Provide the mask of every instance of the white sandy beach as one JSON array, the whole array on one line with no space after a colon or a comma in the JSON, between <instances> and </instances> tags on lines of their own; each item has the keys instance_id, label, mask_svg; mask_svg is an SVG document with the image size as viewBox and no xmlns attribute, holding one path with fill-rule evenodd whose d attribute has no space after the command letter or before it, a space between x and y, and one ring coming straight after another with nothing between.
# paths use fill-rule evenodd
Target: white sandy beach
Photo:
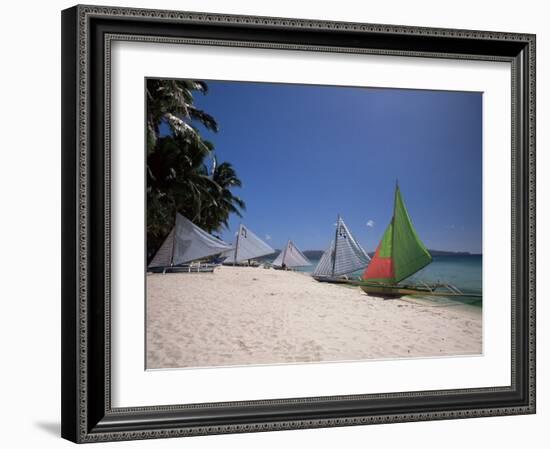
<instances>
[{"instance_id":1,"label":"white sandy beach","mask_svg":"<svg viewBox=\"0 0 550 449\"><path fill-rule=\"evenodd\" d=\"M470 306L437 306L420 304L404 299L387 300L368 296L359 289L317 282L306 274L269 269L238 267L220 267L213 273L148 274L147 279L147 369L290 363L482 354L482 328L481 309Z\"/></svg>"}]
</instances>

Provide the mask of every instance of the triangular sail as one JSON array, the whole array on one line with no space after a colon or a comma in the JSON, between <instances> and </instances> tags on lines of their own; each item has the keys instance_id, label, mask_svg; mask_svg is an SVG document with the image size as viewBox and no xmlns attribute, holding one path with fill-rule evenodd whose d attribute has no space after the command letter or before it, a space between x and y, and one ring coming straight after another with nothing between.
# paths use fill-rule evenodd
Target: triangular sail
<instances>
[{"instance_id":1,"label":"triangular sail","mask_svg":"<svg viewBox=\"0 0 550 449\"><path fill-rule=\"evenodd\" d=\"M392 283L394 282L394 277L392 253L392 243L393 231L392 220L386 229L373 257L364 273L363 278L377 282Z\"/></svg>"},{"instance_id":2,"label":"triangular sail","mask_svg":"<svg viewBox=\"0 0 550 449\"><path fill-rule=\"evenodd\" d=\"M370 258L351 233L342 219L340 218L338 223L338 227L336 237L336 251L334 267L334 275L337 276L350 273L362 269L369 264Z\"/></svg>"},{"instance_id":3,"label":"triangular sail","mask_svg":"<svg viewBox=\"0 0 550 449\"><path fill-rule=\"evenodd\" d=\"M272 265L277 266L285 266L290 268L295 267L309 266L311 263L307 258L296 246L292 241L288 241L286 246L272 263Z\"/></svg>"},{"instance_id":4,"label":"triangular sail","mask_svg":"<svg viewBox=\"0 0 550 449\"><path fill-rule=\"evenodd\" d=\"M334 265L334 239L330 245L330 246L323 254L319 262L315 268L313 272L313 276L332 276L332 273Z\"/></svg>"},{"instance_id":5,"label":"triangular sail","mask_svg":"<svg viewBox=\"0 0 550 449\"><path fill-rule=\"evenodd\" d=\"M339 217L337 223L336 235L330 247L323 255L319 263L312 274L315 276L339 276L355 272L364 268L368 265L370 258L366 252L357 241L341 217Z\"/></svg>"},{"instance_id":6,"label":"triangular sail","mask_svg":"<svg viewBox=\"0 0 550 449\"><path fill-rule=\"evenodd\" d=\"M386 283L397 283L407 278L427 265L432 261L432 257L423 243L417 235L407 211L398 186L396 186L393 218L388 226L372 260L364 273L363 278L372 281Z\"/></svg>"},{"instance_id":7,"label":"triangular sail","mask_svg":"<svg viewBox=\"0 0 550 449\"><path fill-rule=\"evenodd\" d=\"M173 252L174 244L175 228L174 226L158 250L149 264L149 267L167 267L172 265Z\"/></svg>"},{"instance_id":8,"label":"triangular sail","mask_svg":"<svg viewBox=\"0 0 550 449\"><path fill-rule=\"evenodd\" d=\"M237 263L248 260L253 259L274 253L274 249L262 240L246 227L244 225L240 225L236 238L235 249L232 250L226 253L227 257L224 263Z\"/></svg>"},{"instance_id":9,"label":"triangular sail","mask_svg":"<svg viewBox=\"0 0 550 449\"><path fill-rule=\"evenodd\" d=\"M396 192L394 216L393 247L394 268L395 282L400 282L418 271L430 263L432 258L428 250L418 236L409 216L401 195L399 188L397 187Z\"/></svg>"},{"instance_id":10,"label":"triangular sail","mask_svg":"<svg viewBox=\"0 0 550 449\"><path fill-rule=\"evenodd\" d=\"M230 250L232 246L209 234L194 224L182 215L177 212L175 225L165 241L149 265L149 267L161 267L177 265L209 257Z\"/></svg>"}]
</instances>

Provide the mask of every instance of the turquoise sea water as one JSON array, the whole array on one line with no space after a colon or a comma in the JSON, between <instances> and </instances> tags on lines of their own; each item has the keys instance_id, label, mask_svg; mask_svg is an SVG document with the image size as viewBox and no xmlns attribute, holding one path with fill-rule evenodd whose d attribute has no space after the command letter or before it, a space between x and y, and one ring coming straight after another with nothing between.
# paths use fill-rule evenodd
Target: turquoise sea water
<instances>
[{"instance_id":1,"label":"turquoise sea water","mask_svg":"<svg viewBox=\"0 0 550 449\"><path fill-rule=\"evenodd\" d=\"M414 283L422 281L431 284L440 282L443 283L449 283L457 287L463 292L478 295L482 294L482 255L448 255L444 256L433 256L433 262L420 271L406 280ZM465 297L452 299L469 304L481 306L481 298ZM300 271L311 273L317 264L319 260L311 260L312 266L299 269ZM354 277L363 275L361 271L350 274Z\"/></svg>"}]
</instances>

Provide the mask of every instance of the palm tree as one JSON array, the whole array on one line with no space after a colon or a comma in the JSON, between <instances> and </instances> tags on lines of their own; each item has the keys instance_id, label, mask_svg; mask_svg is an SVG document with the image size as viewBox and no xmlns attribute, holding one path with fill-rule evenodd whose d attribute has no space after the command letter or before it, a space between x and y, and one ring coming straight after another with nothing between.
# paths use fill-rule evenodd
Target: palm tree
<instances>
[{"instance_id":1,"label":"palm tree","mask_svg":"<svg viewBox=\"0 0 550 449\"><path fill-rule=\"evenodd\" d=\"M209 91L207 85L204 81L192 80L180 80L148 79L146 88L147 102L147 141L148 153L153 151L160 136L162 123L166 125L173 135L179 135L195 141L199 146L202 140L197 130L191 125L190 121L195 120L203 124L206 128L218 132L218 125L214 118L205 112L196 108L193 103L193 92L197 91L205 94Z\"/></svg>"},{"instance_id":2,"label":"palm tree","mask_svg":"<svg viewBox=\"0 0 550 449\"><path fill-rule=\"evenodd\" d=\"M193 91L207 93L207 86L203 81L185 80L147 80L147 249L149 259L153 255L173 226L176 212L180 212L196 224L209 232L218 231L227 226L230 214L234 213L240 216L245 207L244 200L232 194L232 188L241 186L241 182L231 164L225 162L218 165L215 157L213 144L203 139L198 130L192 126L193 121L198 121L208 129L217 132L218 126L214 118L205 112L198 109L193 105ZM206 164L212 160L212 167L210 172Z\"/></svg>"},{"instance_id":3,"label":"palm tree","mask_svg":"<svg viewBox=\"0 0 550 449\"><path fill-rule=\"evenodd\" d=\"M245 202L239 197L233 194L232 189L236 187L241 187L242 183L232 165L226 161L218 164L214 155L213 160L213 166L211 172L211 179L218 188L213 191L206 206L203 210L201 222L204 228L210 232L216 231L220 231L223 227L228 228L228 222L230 214L235 214L242 218L242 213L246 208Z\"/></svg>"},{"instance_id":4,"label":"palm tree","mask_svg":"<svg viewBox=\"0 0 550 449\"><path fill-rule=\"evenodd\" d=\"M204 163L208 154L213 150L212 146L207 142L203 145L197 146L180 135L159 138L154 152L149 155L147 171L147 200L148 250L149 254L157 248L173 226L176 212L180 212L194 222L199 225L203 204L211 201L212 192L217 192L218 187L212 180Z\"/></svg>"}]
</instances>

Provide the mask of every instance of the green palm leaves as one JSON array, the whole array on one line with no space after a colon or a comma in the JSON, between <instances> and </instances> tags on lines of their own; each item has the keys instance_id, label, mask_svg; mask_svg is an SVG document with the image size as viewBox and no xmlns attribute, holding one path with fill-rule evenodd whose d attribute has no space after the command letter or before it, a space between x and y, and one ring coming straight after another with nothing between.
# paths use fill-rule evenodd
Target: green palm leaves
<instances>
[{"instance_id":1,"label":"green palm leaves","mask_svg":"<svg viewBox=\"0 0 550 449\"><path fill-rule=\"evenodd\" d=\"M203 138L194 124L200 123L209 130L218 132L218 124L212 116L194 106L194 92L206 93L208 89L205 82L192 80L165 80L149 79L146 86L147 106L147 244L148 259L157 250L173 225L176 211L187 217L194 223L208 232L218 231L227 226L231 214L241 215L241 211L245 209L244 201L233 194L232 189L241 186L241 181L233 167L227 162L218 163L215 156L213 144Z\"/></svg>"}]
</instances>

